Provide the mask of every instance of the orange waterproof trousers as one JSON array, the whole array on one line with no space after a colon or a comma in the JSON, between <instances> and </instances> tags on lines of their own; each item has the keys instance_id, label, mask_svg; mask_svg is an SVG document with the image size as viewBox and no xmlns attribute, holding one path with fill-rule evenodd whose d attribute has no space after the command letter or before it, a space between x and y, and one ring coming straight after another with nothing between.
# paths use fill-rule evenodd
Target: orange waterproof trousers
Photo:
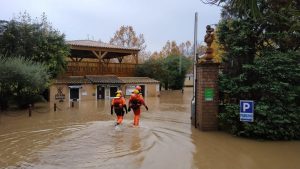
<instances>
[{"instance_id":1,"label":"orange waterproof trousers","mask_svg":"<svg viewBox=\"0 0 300 169\"><path fill-rule=\"evenodd\" d=\"M134 121L133 125L136 126L140 125L139 124L139 121L141 112L140 108L133 110L134 112Z\"/></svg>"},{"instance_id":2,"label":"orange waterproof trousers","mask_svg":"<svg viewBox=\"0 0 300 169\"><path fill-rule=\"evenodd\" d=\"M123 120L123 116L121 116L117 115L117 123L120 124L121 124Z\"/></svg>"}]
</instances>

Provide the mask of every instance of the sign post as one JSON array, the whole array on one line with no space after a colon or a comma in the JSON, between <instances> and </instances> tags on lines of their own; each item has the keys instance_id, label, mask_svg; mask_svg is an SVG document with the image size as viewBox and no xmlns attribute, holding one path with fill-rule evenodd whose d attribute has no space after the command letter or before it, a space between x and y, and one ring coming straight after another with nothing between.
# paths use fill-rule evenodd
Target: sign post
<instances>
[{"instance_id":1,"label":"sign post","mask_svg":"<svg viewBox=\"0 0 300 169\"><path fill-rule=\"evenodd\" d=\"M253 122L254 120L254 104L253 100L240 100L240 121L247 122Z\"/></svg>"}]
</instances>

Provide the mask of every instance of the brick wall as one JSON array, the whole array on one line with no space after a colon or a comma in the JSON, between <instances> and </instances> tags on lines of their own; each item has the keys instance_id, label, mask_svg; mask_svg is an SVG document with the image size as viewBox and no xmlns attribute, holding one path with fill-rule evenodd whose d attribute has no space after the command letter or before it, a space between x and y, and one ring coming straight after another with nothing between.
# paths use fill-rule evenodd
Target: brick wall
<instances>
[{"instance_id":1,"label":"brick wall","mask_svg":"<svg viewBox=\"0 0 300 169\"><path fill-rule=\"evenodd\" d=\"M218 78L219 64L215 63L209 63L205 62L207 63L201 63L197 64L196 73L197 78L196 89L196 112L197 128L204 131L215 130L219 129L218 128L217 113L218 115L218 87L217 82L218 84ZM209 90L213 90L213 96L212 100L205 100L205 89Z\"/></svg>"}]
</instances>

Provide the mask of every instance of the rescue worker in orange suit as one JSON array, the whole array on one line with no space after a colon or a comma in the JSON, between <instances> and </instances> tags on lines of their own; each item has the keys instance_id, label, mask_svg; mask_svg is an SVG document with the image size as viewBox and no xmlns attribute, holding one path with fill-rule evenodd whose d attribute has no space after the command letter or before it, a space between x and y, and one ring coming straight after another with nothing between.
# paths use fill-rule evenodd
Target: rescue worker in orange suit
<instances>
[{"instance_id":1,"label":"rescue worker in orange suit","mask_svg":"<svg viewBox=\"0 0 300 169\"><path fill-rule=\"evenodd\" d=\"M132 111L130 110L132 109L134 113L134 120L133 125L135 126L139 126L139 120L141 112L140 106L141 108L142 104L146 109L148 112L148 108L143 98L139 93L139 91L135 89L129 100L128 109L128 111Z\"/></svg>"},{"instance_id":2,"label":"rescue worker in orange suit","mask_svg":"<svg viewBox=\"0 0 300 169\"><path fill-rule=\"evenodd\" d=\"M117 120L116 125L118 125L122 123L124 114L124 108L126 112L126 114L128 113L126 103L124 98L122 98L120 94L118 94L112 99L111 110L111 115L113 115L113 109L114 111L117 116Z\"/></svg>"},{"instance_id":3,"label":"rescue worker in orange suit","mask_svg":"<svg viewBox=\"0 0 300 169\"><path fill-rule=\"evenodd\" d=\"M121 99L122 99L124 103L126 103L125 98L124 98L122 90L117 90L116 94L120 94L121 95Z\"/></svg>"},{"instance_id":4,"label":"rescue worker in orange suit","mask_svg":"<svg viewBox=\"0 0 300 169\"><path fill-rule=\"evenodd\" d=\"M140 96L143 97L142 94L142 90L141 86L138 85L138 87L137 85L135 89L138 90Z\"/></svg>"}]
</instances>

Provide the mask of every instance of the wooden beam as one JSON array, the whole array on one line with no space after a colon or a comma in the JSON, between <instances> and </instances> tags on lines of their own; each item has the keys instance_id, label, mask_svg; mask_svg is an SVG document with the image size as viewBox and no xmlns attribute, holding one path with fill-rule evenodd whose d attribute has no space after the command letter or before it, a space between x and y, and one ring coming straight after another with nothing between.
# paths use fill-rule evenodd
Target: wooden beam
<instances>
[{"instance_id":1,"label":"wooden beam","mask_svg":"<svg viewBox=\"0 0 300 169\"><path fill-rule=\"evenodd\" d=\"M132 53L137 53L141 50L137 49L122 49L108 48L92 47L75 46L74 46L70 46L71 51L72 49L76 50L80 50L95 51L107 51L111 52L124 53L128 53L129 56Z\"/></svg>"},{"instance_id":2,"label":"wooden beam","mask_svg":"<svg viewBox=\"0 0 300 169\"><path fill-rule=\"evenodd\" d=\"M96 51L92 50L92 53L100 60L101 58L100 53L101 55L101 51L99 51L99 55Z\"/></svg>"},{"instance_id":3,"label":"wooden beam","mask_svg":"<svg viewBox=\"0 0 300 169\"><path fill-rule=\"evenodd\" d=\"M72 57L68 57L72 59L71 60L75 62L75 59Z\"/></svg>"},{"instance_id":4,"label":"wooden beam","mask_svg":"<svg viewBox=\"0 0 300 169\"><path fill-rule=\"evenodd\" d=\"M123 57L119 57L117 58L120 64L121 62L122 64Z\"/></svg>"},{"instance_id":5,"label":"wooden beam","mask_svg":"<svg viewBox=\"0 0 300 169\"><path fill-rule=\"evenodd\" d=\"M133 56L133 57L137 65L138 63L138 54L136 53L131 55Z\"/></svg>"},{"instance_id":6,"label":"wooden beam","mask_svg":"<svg viewBox=\"0 0 300 169\"><path fill-rule=\"evenodd\" d=\"M101 54L100 58L103 59L104 57L108 52L107 51L105 52L102 54Z\"/></svg>"}]
</instances>

